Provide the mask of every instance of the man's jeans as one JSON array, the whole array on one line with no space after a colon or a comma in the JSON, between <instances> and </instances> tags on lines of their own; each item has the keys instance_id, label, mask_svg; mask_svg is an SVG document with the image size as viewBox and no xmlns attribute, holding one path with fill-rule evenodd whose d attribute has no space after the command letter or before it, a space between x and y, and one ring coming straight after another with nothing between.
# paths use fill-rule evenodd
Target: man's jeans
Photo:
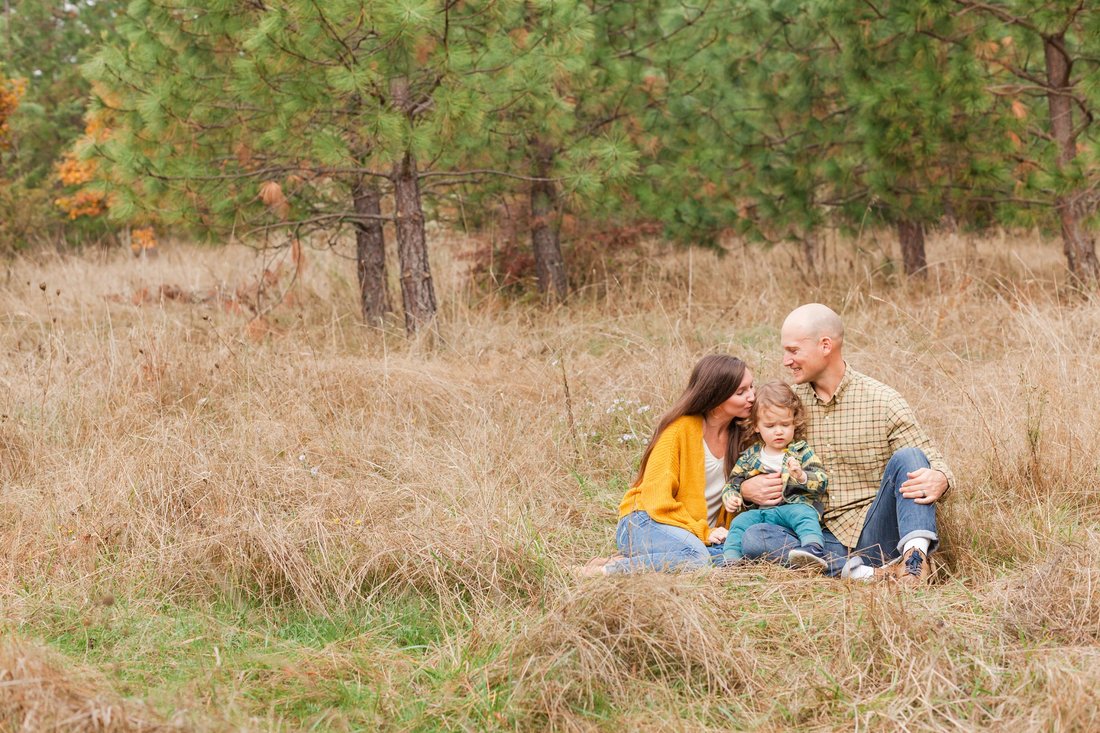
<instances>
[{"instance_id":1,"label":"man's jeans","mask_svg":"<svg viewBox=\"0 0 1100 733\"><path fill-rule=\"evenodd\" d=\"M735 562L743 557L742 541L744 533L754 526L761 524L769 524L790 530L802 546L813 544L823 545L823 533L817 510L811 505L800 503L792 503L745 511L738 514L731 523L723 552L725 562Z\"/></svg>"},{"instance_id":2,"label":"man's jeans","mask_svg":"<svg viewBox=\"0 0 1100 733\"><path fill-rule=\"evenodd\" d=\"M621 518L616 529L616 542L619 552L626 557L605 566L608 573L623 573L644 570L671 571L696 570L720 564L722 557L722 543L707 546L688 530L656 522L644 511L635 511Z\"/></svg>"},{"instance_id":3,"label":"man's jeans","mask_svg":"<svg viewBox=\"0 0 1100 733\"><path fill-rule=\"evenodd\" d=\"M824 550L829 563L828 574L839 575L847 562L857 566L862 561L850 559L855 556L871 566L880 566L899 556L905 543L911 539L924 538L930 540L930 549L935 550L938 545L935 504L922 505L901 496L900 487L907 479L907 473L930 466L924 452L916 448L905 448L896 452L887 464L878 493L867 515L856 547L848 548L841 544L830 531L824 531ZM789 551L801 545L796 535L785 528L771 524L760 524L746 529L742 539L742 552L747 559L766 559L774 562L787 563Z\"/></svg>"}]
</instances>

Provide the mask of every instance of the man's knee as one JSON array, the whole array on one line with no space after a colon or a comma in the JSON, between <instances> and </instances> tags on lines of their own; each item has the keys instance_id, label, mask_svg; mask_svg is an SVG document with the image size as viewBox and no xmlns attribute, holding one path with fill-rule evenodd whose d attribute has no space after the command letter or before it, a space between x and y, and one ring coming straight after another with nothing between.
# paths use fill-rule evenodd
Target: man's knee
<instances>
[{"instance_id":1,"label":"man's knee","mask_svg":"<svg viewBox=\"0 0 1100 733\"><path fill-rule=\"evenodd\" d=\"M797 540L792 540L791 536L781 528L774 525L762 524L756 524L746 529L741 539L742 553L746 558L755 559L773 556L777 553L781 553L785 546L793 547L798 545Z\"/></svg>"},{"instance_id":2,"label":"man's knee","mask_svg":"<svg viewBox=\"0 0 1100 733\"><path fill-rule=\"evenodd\" d=\"M907 447L900 449L894 453L890 459L888 466L888 471L892 468L904 468L907 470L914 470L921 467L930 467L930 462L925 454L921 449L914 447Z\"/></svg>"}]
</instances>

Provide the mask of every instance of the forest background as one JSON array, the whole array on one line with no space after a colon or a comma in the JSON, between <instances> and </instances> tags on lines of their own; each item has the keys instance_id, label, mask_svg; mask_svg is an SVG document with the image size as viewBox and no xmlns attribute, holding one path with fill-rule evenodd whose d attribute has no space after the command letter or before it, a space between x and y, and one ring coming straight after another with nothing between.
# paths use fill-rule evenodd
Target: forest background
<instances>
[{"instance_id":1,"label":"forest background","mask_svg":"<svg viewBox=\"0 0 1100 733\"><path fill-rule=\"evenodd\" d=\"M1100 574L1094 501L1097 386L1088 364L1100 356L1095 225L1100 12L1081 2L508 2L149 0L5 1L0 19L0 245L6 261L0 438L5 646L0 651L0 724L23 730L572 729L1096 729L1100 672ZM568 565L608 549L617 504L653 422L699 356L718 348L747 358L762 378L778 378L777 327L783 313L808 299L834 304L849 324L854 363L903 390L966 485L944 506L945 563L936 586L911 595L831 583L772 567L578 584Z\"/></svg>"}]
</instances>

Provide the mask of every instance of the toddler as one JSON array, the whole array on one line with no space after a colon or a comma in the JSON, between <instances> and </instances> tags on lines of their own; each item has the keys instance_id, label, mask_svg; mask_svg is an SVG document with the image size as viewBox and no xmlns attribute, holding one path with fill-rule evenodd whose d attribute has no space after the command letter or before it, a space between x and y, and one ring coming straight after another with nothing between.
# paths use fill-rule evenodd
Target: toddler
<instances>
[{"instance_id":1,"label":"toddler","mask_svg":"<svg viewBox=\"0 0 1100 733\"><path fill-rule=\"evenodd\" d=\"M828 480L822 465L804 439L805 413L800 399L789 386L781 382L771 382L757 389L755 402L748 420L753 431L758 434L758 441L740 455L723 490L722 498L726 509L731 512L742 510L731 523L723 549L724 559L728 564L742 559L742 535L749 526L762 523L778 524L795 532L802 546L790 551L789 560L793 565L826 568L827 562L823 550L823 537L820 518ZM776 506L760 508L743 500L739 489L745 480L759 474L780 472L783 480L783 501Z\"/></svg>"}]
</instances>

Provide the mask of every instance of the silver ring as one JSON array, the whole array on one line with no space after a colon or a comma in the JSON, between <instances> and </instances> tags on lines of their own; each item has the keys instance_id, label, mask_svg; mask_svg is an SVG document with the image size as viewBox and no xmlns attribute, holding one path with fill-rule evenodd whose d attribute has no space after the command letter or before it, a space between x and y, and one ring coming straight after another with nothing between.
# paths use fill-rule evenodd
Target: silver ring
<instances>
[{"instance_id":1,"label":"silver ring","mask_svg":"<svg viewBox=\"0 0 1100 733\"><path fill-rule=\"evenodd\" d=\"M922 491L922 498L927 498L927 494L926 491Z\"/></svg>"}]
</instances>

